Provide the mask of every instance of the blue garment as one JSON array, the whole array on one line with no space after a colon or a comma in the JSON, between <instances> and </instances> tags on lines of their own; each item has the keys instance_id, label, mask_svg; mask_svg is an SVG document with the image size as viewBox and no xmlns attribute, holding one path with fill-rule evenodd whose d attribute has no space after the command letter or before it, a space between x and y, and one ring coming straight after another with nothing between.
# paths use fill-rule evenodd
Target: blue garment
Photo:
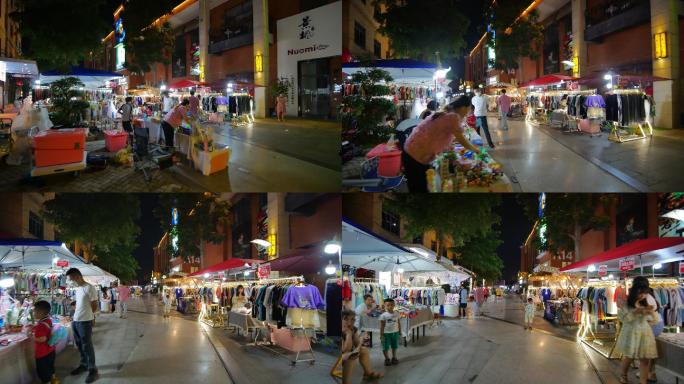
<instances>
[{"instance_id":1,"label":"blue garment","mask_svg":"<svg viewBox=\"0 0 684 384\"><path fill-rule=\"evenodd\" d=\"M97 369L96 365L94 348L92 341L92 321L72 321L72 327L74 339L81 356L80 361L80 365L88 368L88 370L92 371Z\"/></svg>"}]
</instances>

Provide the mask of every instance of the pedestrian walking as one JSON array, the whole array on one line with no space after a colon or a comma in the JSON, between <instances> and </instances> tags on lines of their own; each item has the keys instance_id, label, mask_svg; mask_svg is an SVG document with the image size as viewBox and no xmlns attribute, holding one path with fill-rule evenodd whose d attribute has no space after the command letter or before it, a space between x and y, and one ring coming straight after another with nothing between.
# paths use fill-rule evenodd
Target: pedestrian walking
<instances>
[{"instance_id":1,"label":"pedestrian walking","mask_svg":"<svg viewBox=\"0 0 684 384\"><path fill-rule=\"evenodd\" d=\"M459 293L459 315L462 319L466 317L467 306L469 293L467 288L463 285L460 290Z\"/></svg>"},{"instance_id":2,"label":"pedestrian walking","mask_svg":"<svg viewBox=\"0 0 684 384\"><path fill-rule=\"evenodd\" d=\"M193 118L197 118L199 116L199 112L200 100L196 95L195 97L195 90L191 90L190 92L189 103L189 110L190 114Z\"/></svg>"},{"instance_id":3,"label":"pedestrian walking","mask_svg":"<svg viewBox=\"0 0 684 384\"><path fill-rule=\"evenodd\" d=\"M622 325L621 331L616 342L614 351L618 354L622 354L623 358L621 364L622 373L620 379L620 383L628 383L628 373L629 367L634 359L639 359L640 377L640 384L646 384L649 380L650 360L658 358L655 337L649 321L655 321L655 307L648 305L647 297L650 292L648 279L643 276L639 276L634 279L628 293L627 302L618 310L618 317Z\"/></svg>"},{"instance_id":4,"label":"pedestrian walking","mask_svg":"<svg viewBox=\"0 0 684 384\"><path fill-rule=\"evenodd\" d=\"M471 99L467 96L460 96L453 102L445 107L444 111L433 113L414 128L405 143L402 155L402 162L404 169L404 173L407 179L409 192L428 192L427 172L434 158L452 145L454 139L467 149L479 154L480 150L473 146L464 135L463 124L463 117L467 115Z\"/></svg>"},{"instance_id":5,"label":"pedestrian walking","mask_svg":"<svg viewBox=\"0 0 684 384\"><path fill-rule=\"evenodd\" d=\"M510 112L511 102L511 98L506 94L506 90L503 89L500 96L498 97L497 102L499 106L499 110L501 125L500 125L503 130L507 130L509 129L507 121L508 115Z\"/></svg>"},{"instance_id":6,"label":"pedestrian walking","mask_svg":"<svg viewBox=\"0 0 684 384\"><path fill-rule=\"evenodd\" d=\"M116 310L118 298L118 291L115 283L109 290L110 302L110 310L112 314L116 313Z\"/></svg>"},{"instance_id":7,"label":"pedestrian walking","mask_svg":"<svg viewBox=\"0 0 684 384\"><path fill-rule=\"evenodd\" d=\"M132 121L132 117L133 107L132 102L133 98L129 96L125 98L125 103L118 109L118 113L122 115L122 126L124 130L129 133L133 133Z\"/></svg>"},{"instance_id":8,"label":"pedestrian walking","mask_svg":"<svg viewBox=\"0 0 684 384\"><path fill-rule=\"evenodd\" d=\"M487 100L486 96L482 95L482 91L479 89L475 89L475 95L472 99L472 104L475 108L474 113L476 120L476 129L479 135L481 135L481 129L484 131L488 144L491 149L494 149L495 147L492 141L487 121Z\"/></svg>"},{"instance_id":9,"label":"pedestrian walking","mask_svg":"<svg viewBox=\"0 0 684 384\"><path fill-rule=\"evenodd\" d=\"M287 99L283 93L280 93L276 98L276 110L278 121L283 122L284 120L286 109Z\"/></svg>"},{"instance_id":10,"label":"pedestrian walking","mask_svg":"<svg viewBox=\"0 0 684 384\"><path fill-rule=\"evenodd\" d=\"M532 297L528 298L526 304L524 304L524 329L527 329L532 330L533 318L534 320L535 307L533 301Z\"/></svg>"},{"instance_id":11,"label":"pedestrian walking","mask_svg":"<svg viewBox=\"0 0 684 384\"><path fill-rule=\"evenodd\" d=\"M166 295L165 293L162 298L164 307L163 310L163 317L165 318L169 318L172 305L172 300L170 295L167 291Z\"/></svg>"},{"instance_id":12,"label":"pedestrian walking","mask_svg":"<svg viewBox=\"0 0 684 384\"><path fill-rule=\"evenodd\" d=\"M96 289L91 285L85 281L80 271L76 268L71 268L66 273L67 278L73 283L76 306L72 323L73 336L80 355L80 363L78 367L71 371L71 375L76 375L88 371L88 375L86 379L86 383L91 383L97 380L99 376L96 364L95 355L92 337L92 327L95 313L98 306L98 295Z\"/></svg>"},{"instance_id":13,"label":"pedestrian walking","mask_svg":"<svg viewBox=\"0 0 684 384\"><path fill-rule=\"evenodd\" d=\"M119 318L126 318L127 312L128 303L130 296L130 288L124 283L118 287L119 309Z\"/></svg>"}]
</instances>

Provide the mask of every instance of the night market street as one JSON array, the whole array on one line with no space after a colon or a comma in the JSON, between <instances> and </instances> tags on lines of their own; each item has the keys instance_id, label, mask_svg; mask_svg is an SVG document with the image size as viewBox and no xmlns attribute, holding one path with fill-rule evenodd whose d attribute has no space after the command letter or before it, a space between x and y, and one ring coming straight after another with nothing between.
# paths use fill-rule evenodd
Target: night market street
<instances>
[{"instance_id":1,"label":"night market street","mask_svg":"<svg viewBox=\"0 0 684 384\"><path fill-rule=\"evenodd\" d=\"M333 191L339 189L339 157L335 149L339 147L339 123L298 119L290 119L283 123L272 120L258 120L251 126L230 127L227 123L216 127L214 134L215 142L229 147L232 151L227 171L222 171L206 176L195 170L190 162L183 160L166 169L150 171L151 180L147 183L142 172L124 166L110 165L105 169L90 169L82 172L77 176L67 173L28 178L30 167L26 165L20 166L0 165L0 190L86 192L195 192L285 191ZM104 140L87 142L86 151L106 154ZM114 154L107 154L111 159Z\"/></svg>"}]
</instances>

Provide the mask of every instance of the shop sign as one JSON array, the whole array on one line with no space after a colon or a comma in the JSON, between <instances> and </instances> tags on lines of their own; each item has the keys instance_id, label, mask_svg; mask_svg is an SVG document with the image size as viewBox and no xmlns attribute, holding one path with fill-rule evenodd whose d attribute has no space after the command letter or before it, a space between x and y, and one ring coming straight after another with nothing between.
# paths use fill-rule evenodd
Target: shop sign
<instances>
[{"instance_id":1,"label":"shop sign","mask_svg":"<svg viewBox=\"0 0 684 384\"><path fill-rule=\"evenodd\" d=\"M633 270L635 266L635 261L634 257L628 257L630 258L625 258L620 260L619 263L619 267L620 271L624 271L622 272Z\"/></svg>"},{"instance_id":2,"label":"shop sign","mask_svg":"<svg viewBox=\"0 0 684 384\"><path fill-rule=\"evenodd\" d=\"M679 265L679 273L680 275L684 275L684 262L680 262Z\"/></svg>"},{"instance_id":3,"label":"shop sign","mask_svg":"<svg viewBox=\"0 0 684 384\"><path fill-rule=\"evenodd\" d=\"M178 212L177 208L174 207L172 210L172 217L171 224L175 226L176 225L178 225Z\"/></svg>"},{"instance_id":4,"label":"shop sign","mask_svg":"<svg viewBox=\"0 0 684 384\"><path fill-rule=\"evenodd\" d=\"M66 260L59 260L56 262L56 266L59 267L67 267L69 266L69 262Z\"/></svg>"},{"instance_id":5,"label":"shop sign","mask_svg":"<svg viewBox=\"0 0 684 384\"><path fill-rule=\"evenodd\" d=\"M271 273L271 268L270 264L260 264L257 270L257 274L259 279L269 278Z\"/></svg>"},{"instance_id":6,"label":"shop sign","mask_svg":"<svg viewBox=\"0 0 684 384\"><path fill-rule=\"evenodd\" d=\"M607 265L600 265L598 269L598 275L601 276L605 276L607 275L607 271L608 267Z\"/></svg>"}]
</instances>

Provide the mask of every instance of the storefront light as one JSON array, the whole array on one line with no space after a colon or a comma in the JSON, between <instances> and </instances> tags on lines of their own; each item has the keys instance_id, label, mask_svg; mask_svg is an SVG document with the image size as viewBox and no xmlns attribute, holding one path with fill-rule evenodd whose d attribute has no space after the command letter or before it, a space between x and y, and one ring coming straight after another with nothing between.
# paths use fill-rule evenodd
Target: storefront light
<instances>
[{"instance_id":1,"label":"storefront light","mask_svg":"<svg viewBox=\"0 0 684 384\"><path fill-rule=\"evenodd\" d=\"M163 84L160 86L160 90L163 91L165 91L167 88L167 86Z\"/></svg>"},{"instance_id":2,"label":"storefront light","mask_svg":"<svg viewBox=\"0 0 684 384\"><path fill-rule=\"evenodd\" d=\"M667 32L661 32L654 35L654 43L655 59L659 59L668 57L667 46Z\"/></svg>"},{"instance_id":3,"label":"storefront light","mask_svg":"<svg viewBox=\"0 0 684 384\"><path fill-rule=\"evenodd\" d=\"M257 53L255 56L255 72L260 73L264 72L263 71L263 56L261 53Z\"/></svg>"},{"instance_id":4,"label":"storefront light","mask_svg":"<svg viewBox=\"0 0 684 384\"><path fill-rule=\"evenodd\" d=\"M396 271L401 274L404 273L404 269L400 267L396 269Z\"/></svg>"},{"instance_id":5,"label":"storefront light","mask_svg":"<svg viewBox=\"0 0 684 384\"><path fill-rule=\"evenodd\" d=\"M166 279L168 277L166 275L162 275L162 279Z\"/></svg>"},{"instance_id":6,"label":"storefront light","mask_svg":"<svg viewBox=\"0 0 684 384\"><path fill-rule=\"evenodd\" d=\"M261 246L265 248L271 247L272 244L269 242L265 240L261 239L255 239L250 242L252 243Z\"/></svg>"},{"instance_id":7,"label":"storefront light","mask_svg":"<svg viewBox=\"0 0 684 384\"><path fill-rule=\"evenodd\" d=\"M657 263L653 265L653 269L656 270L660 269L662 268L662 264L661 263Z\"/></svg>"},{"instance_id":8,"label":"storefront light","mask_svg":"<svg viewBox=\"0 0 684 384\"><path fill-rule=\"evenodd\" d=\"M205 273L204 276L205 279L210 277L210 274L209 273Z\"/></svg>"},{"instance_id":9,"label":"storefront light","mask_svg":"<svg viewBox=\"0 0 684 384\"><path fill-rule=\"evenodd\" d=\"M609 274L608 277L609 281L610 280L614 279L614 275L613 274Z\"/></svg>"},{"instance_id":10,"label":"storefront light","mask_svg":"<svg viewBox=\"0 0 684 384\"><path fill-rule=\"evenodd\" d=\"M605 74L604 76L604 80L608 80L606 81L612 80L612 75L610 74Z\"/></svg>"},{"instance_id":11,"label":"storefront light","mask_svg":"<svg viewBox=\"0 0 684 384\"><path fill-rule=\"evenodd\" d=\"M597 269L596 268L594 264L590 264L592 265L589 265L588 270L589 272L593 272Z\"/></svg>"},{"instance_id":12,"label":"storefront light","mask_svg":"<svg viewBox=\"0 0 684 384\"><path fill-rule=\"evenodd\" d=\"M337 241L335 240L334 240L327 242L324 248L324 252L327 254L337 254L341 249L341 244Z\"/></svg>"}]
</instances>

